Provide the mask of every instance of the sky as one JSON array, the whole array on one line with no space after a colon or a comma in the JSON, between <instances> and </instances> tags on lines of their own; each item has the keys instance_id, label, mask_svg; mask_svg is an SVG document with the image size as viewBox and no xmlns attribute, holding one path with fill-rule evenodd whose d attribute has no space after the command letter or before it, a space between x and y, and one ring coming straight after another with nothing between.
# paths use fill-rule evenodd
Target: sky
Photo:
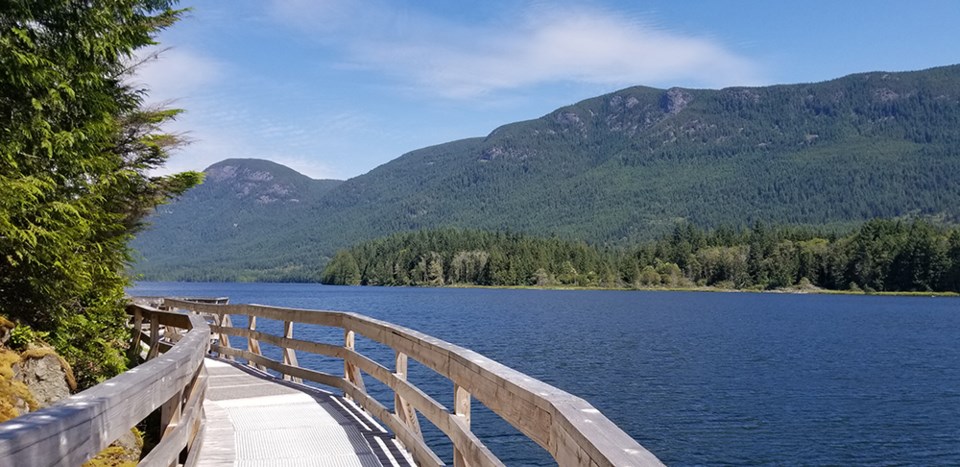
<instances>
[{"instance_id":1,"label":"sky","mask_svg":"<svg viewBox=\"0 0 960 467\"><path fill-rule=\"evenodd\" d=\"M150 57L131 80L148 91L148 103L186 110L167 130L185 136L191 143L171 156L162 173L201 169L226 158L262 158L281 163L314 178L350 179L415 149L464 138L484 136L503 124L537 118L565 105L632 86L714 88L824 81L857 72L914 70L960 63L960 1L810 0L791 2L763 0L708 1L516 0L452 1L448 0L181 0L179 6L191 9L181 21L159 35L160 46L142 54Z\"/></svg>"}]
</instances>

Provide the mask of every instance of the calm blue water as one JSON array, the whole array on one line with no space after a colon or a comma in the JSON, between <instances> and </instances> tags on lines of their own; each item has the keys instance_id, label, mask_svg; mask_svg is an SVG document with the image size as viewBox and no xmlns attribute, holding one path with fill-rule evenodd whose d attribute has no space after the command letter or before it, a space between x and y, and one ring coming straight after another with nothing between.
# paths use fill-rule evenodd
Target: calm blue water
<instances>
[{"instance_id":1,"label":"calm blue water","mask_svg":"<svg viewBox=\"0 0 960 467\"><path fill-rule=\"evenodd\" d=\"M944 298L711 293L334 287L309 284L251 284L141 283L129 293L143 295L230 296L231 302L354 311L413 328L473 350L588 400L609 418L669 465L934 465L960 465L960 299ZM507 465L551 465L550 457L475 402L473 427L482 439ZM420 366L411 367L411 380L449 408L453 385ZM295 330L296 337L341 343L343 333L301 326ZM392 368L392 350L361 339L357 348ZM343 366L300 353L300 364L340 375ZM434 430L425 434L438 453L450 460L450 445ZM390 408L393 402L385 388L368 379L368 389ZM260 328L280 325L257 322Z\"/></svg>"}]
</instances>

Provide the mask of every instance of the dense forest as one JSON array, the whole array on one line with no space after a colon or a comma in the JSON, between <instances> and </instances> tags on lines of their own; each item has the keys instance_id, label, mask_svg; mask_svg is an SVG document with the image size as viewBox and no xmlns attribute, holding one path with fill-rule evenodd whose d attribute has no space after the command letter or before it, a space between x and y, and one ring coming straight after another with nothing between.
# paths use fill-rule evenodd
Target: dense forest
<instances>
[{"instance_id":1,"label":"dense forest","mask_svg":"<svg viewBox=\"0 0 960 467\"><path fill-rule=\"evenodd\" d=\"M879 291L960 291L960 228L943 227L924 220L909 221L880 219L867 222L852 232L842 235L817 230L792 227L773 228L758 222L751 229L720 228L708 231L684 223L670 234L632 248L606 248L554 238L539 238L521 234L457 230L436 230L397 234L339 251L323 272L322 282L329 284L418 286L467 285L507 286L573 286L615 288L706 287L761 290L783 288Z\"/></svg>"},{"instance_id":2,"label":"dense forest","mask_svg":"<svg viewBox=\"0 0 960 467\"><path fill-rule=\"evenodd\" d=\"M310 180L283 167L261 161L234 160L211 167L207 182L157 214L154 228L141 234L134 245L145 257L135 268L149 279L302 280L312 277L337 250L394 233L448 228L515 232L624 247L668 235L679 221L712 230L723 225L747 228L759 220L775 225L855 227L873 218L935 217L956 223L960 216L960 64L914 72L857 74L821 83L716 90L629 88L558 109L537 119L504 125L482 138L465 139L412 151L363 175L342 182Z\"/></svg>"}]
</instances>

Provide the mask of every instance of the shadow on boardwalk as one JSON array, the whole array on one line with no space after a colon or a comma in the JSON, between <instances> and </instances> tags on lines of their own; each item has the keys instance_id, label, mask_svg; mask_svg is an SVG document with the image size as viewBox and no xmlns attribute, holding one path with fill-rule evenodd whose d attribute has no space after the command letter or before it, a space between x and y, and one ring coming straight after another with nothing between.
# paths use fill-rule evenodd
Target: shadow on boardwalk
<instances>
[{"instance_id":1,"label":"shadow on boardwalk","mask_svg":"<svg viewBox=\"0 0 960 467\"><path fill-rule=\"evenodd\" d=\"M208 357L205 362L209 376L209 385L204 403L207 420L198 462L200 466L349 466L369 467L413 465L409 455L401 450L391 434L363 412L351 401L327 391L283 380L245 365Z\"/></svg>"}]
</instances>

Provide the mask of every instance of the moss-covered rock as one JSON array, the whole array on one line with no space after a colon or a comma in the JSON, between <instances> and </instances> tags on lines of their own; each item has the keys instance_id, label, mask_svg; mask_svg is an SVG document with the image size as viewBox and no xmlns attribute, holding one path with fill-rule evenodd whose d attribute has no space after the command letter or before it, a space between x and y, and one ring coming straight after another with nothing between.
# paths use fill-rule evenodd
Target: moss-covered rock
<instances>
[{"instance_id":1,"label":"moss-covered rock","mask_svg":"<svg viewBox=\"0 0 960 467\"><path fill-rule=\"evenodd\" d=\"M30 411L36 410L39 406L26 384L14 378L14 366L20 362L20 354L12 350L0 348L0 422L9 420Z\"/></svg>"},{"instance_id":2,"label":"moss-covered rock","mask_svg":"<svg viewBox=\"0 0 960 467\"><path fill-rule=\"evenodd\" d=\"M132 467L137 465L142 454L143 442L142 434L135 428L128 433L113 443L106 449L93 458L83 464L83 467Z\"/></svg>"},{"instance_id":3,"label":"moss-covered rock","mask_svg":"<svg viewBox=\"0 0 960 467\"><path fill-rule=\"evenodd\" d=\"M0 337L17 334L16 329L22 328L16 347L24 350L19 352L11 348L5 348L0 343L0 423L52 404L68 396L77 389L77 382L70 366L53 348L45 345L37 338L40 334L35 333L27 326L17 326L0 315ZM91 467L125 467L137 465L142 452L143 440L139 431L135 428L83 465ZM13 345L13 341L3 341Z\"/></svg>"}]
</instances>

